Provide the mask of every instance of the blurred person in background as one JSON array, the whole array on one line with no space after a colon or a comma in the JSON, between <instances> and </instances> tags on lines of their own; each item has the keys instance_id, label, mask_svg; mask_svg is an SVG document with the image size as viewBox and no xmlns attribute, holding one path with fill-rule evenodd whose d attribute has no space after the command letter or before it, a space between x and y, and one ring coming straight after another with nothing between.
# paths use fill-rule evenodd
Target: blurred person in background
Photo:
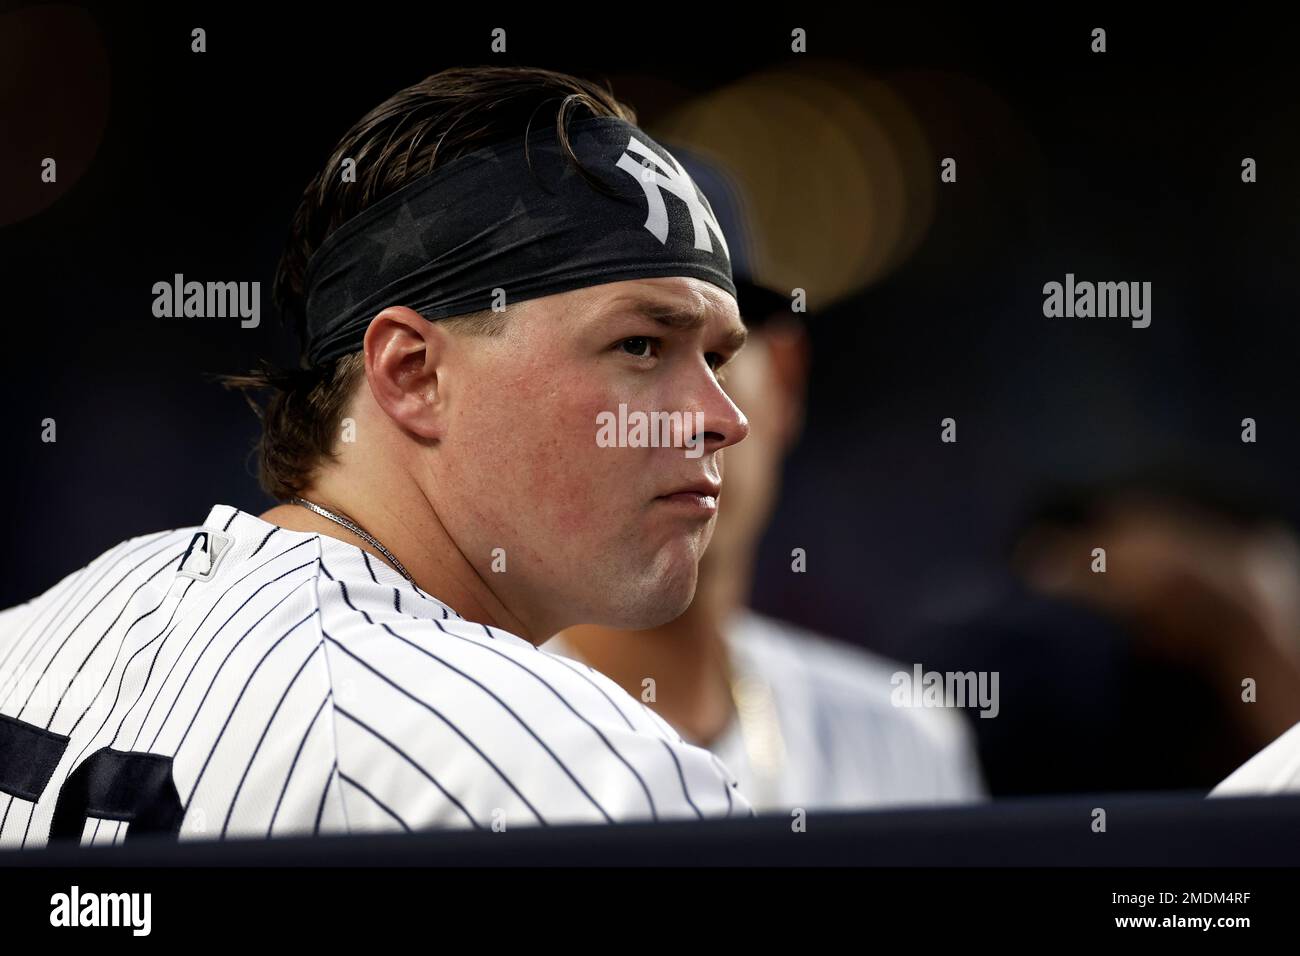
<instances>
[{"instance_id":1,"label":"blurred person in background","mask_svg":"<svg viewBox=\"0 0 1300 956\"><path fill-rule=\"evenodd\" d=\"M1209 789L1242 761L1300 721L1300 542L1281 509L1268 504L1258 488L1237 477L1212 476L1203 465L1174 461L1105 482L1059 488L1044 495L1014 533L1008 573L963 608L958 600L930 619L914 640L938 666L999 669L1003 702L998 720L976 722L981 761L994 795L1145 789ZM1094 551L1104 549L1104 572Z\"/></svg>"},{"instance_id":2,"label":"blurred person in background","mask_svg":"<svg viewBox=\"0 0 1300 956\"><path fill-rule=\"evenodd\" d=\"M783 460L795 446L802 430L810 359L808 334L788 299L754 281L743 198L720 166L679 146L673 152L709 200L731 249L741 315L750 332L746 348L729 366L722 385L751 423L748 440L727 451L716 532L700 564L699 586L690 609L672 622L650 630L627 631L595 626L572 627L549 641L543 649L589 664L644 701L690 742L712 750L733 771L758 812L968 801L982 798L985 792L965 718L953 711L892 706L892 675L909 667L746 608L759 542L778 499Z\"/></svg>"}]
</instances>

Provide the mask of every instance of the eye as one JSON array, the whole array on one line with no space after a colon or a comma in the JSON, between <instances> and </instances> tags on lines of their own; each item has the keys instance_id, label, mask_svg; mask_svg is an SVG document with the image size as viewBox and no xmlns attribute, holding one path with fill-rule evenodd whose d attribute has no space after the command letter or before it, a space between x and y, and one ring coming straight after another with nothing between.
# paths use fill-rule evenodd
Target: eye
<instances>
[{"instance_id":1,"label":"eye","mask_svg":"<svg viewBox=\"0 0 1300 956\"><path fill-rule=\"evenodd\" d=\"M630 355L640 358L648 358L653 357L655 348L659 341L653 337L643 336L637 336L624 339L618 343L618 347Z\"/></svg>"}]
</instances>

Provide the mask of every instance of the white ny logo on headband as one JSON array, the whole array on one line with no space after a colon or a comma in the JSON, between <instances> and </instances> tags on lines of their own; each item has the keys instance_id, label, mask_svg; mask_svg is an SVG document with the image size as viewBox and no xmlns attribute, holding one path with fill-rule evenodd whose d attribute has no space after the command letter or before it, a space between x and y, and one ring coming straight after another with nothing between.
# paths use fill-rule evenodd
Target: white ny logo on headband
<instances>
[{"instance_id":1,"label":"white ny logo on headband","mask_svg":"<svg viewBox=\"0 0 1300 956\"><path fill-rule=\"evenodd\" d=\"M668 156L667 162L632 135L626 149L644 158L639 162L626 151L619 156L616 166L635 178L644 191L648 207L648 216L644 226L662 243L666 243L669 230L668 216L661 189L665 189L684 202L690 214L694 232L694 248L710 252L714 252L709 231L713 232L729 262L729 252L724 236L712 211L702 199L691 179L673 157Z\"/></svg>"}]
</instances>

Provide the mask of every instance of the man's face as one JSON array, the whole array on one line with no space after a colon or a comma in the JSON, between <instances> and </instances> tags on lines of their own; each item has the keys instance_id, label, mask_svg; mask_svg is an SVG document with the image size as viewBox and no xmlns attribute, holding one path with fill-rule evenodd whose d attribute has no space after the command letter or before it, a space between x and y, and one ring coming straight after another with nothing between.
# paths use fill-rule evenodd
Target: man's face
<instances>
[{"instance_id":1,"label":"man's face","mask_svg":"<svg viewBox=\"0 0 1300 956\"><path fill-rule=\"evenodd\" d=\"M456 336L448 366L448 427L434 460L433 495L442 523L491 589L529 626L551 632L579 622L640 629L670 621L688 607L695 589L698 562L709 541L716 511L715 499L682 492L721 484L722 449L745 438L749 424L717 381L716 373L738 350L746 335L733 297L698 279L671 277L609 283L519 303L499 336ZM679 412L687 430L672 429L676 447L601 447L599 422L620 418L620 404L632 413ZM505 572L493 570L494 548L504 561ZM681 447L683 438L701 442L694 448Z\"/></svg>"}]
</instances>

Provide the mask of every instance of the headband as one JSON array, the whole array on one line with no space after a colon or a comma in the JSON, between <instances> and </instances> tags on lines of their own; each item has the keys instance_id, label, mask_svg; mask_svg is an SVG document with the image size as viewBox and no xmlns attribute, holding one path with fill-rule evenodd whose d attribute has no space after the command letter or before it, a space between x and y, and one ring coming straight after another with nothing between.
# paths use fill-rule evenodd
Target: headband
<instances>
[{"instance_id":1,"label":"headband","mask_svg":"<svg viewBox=\"0 0 1300 956\"><path fill-rule=\"evenodd\" d=\"M305 278L306 360L314 368L359 349L371 319L386 306L406 305L430 321L491 308L502 301L514 302L598 284L645 277L688 276L707 281L735 296L728 248L709 203L675 158L636 126L613 117L587 117L568 125L569 140L582 170L564 153L553 125L460 156L372 205L331 234L311 258Z\"/></svg>"}]
</instances>

